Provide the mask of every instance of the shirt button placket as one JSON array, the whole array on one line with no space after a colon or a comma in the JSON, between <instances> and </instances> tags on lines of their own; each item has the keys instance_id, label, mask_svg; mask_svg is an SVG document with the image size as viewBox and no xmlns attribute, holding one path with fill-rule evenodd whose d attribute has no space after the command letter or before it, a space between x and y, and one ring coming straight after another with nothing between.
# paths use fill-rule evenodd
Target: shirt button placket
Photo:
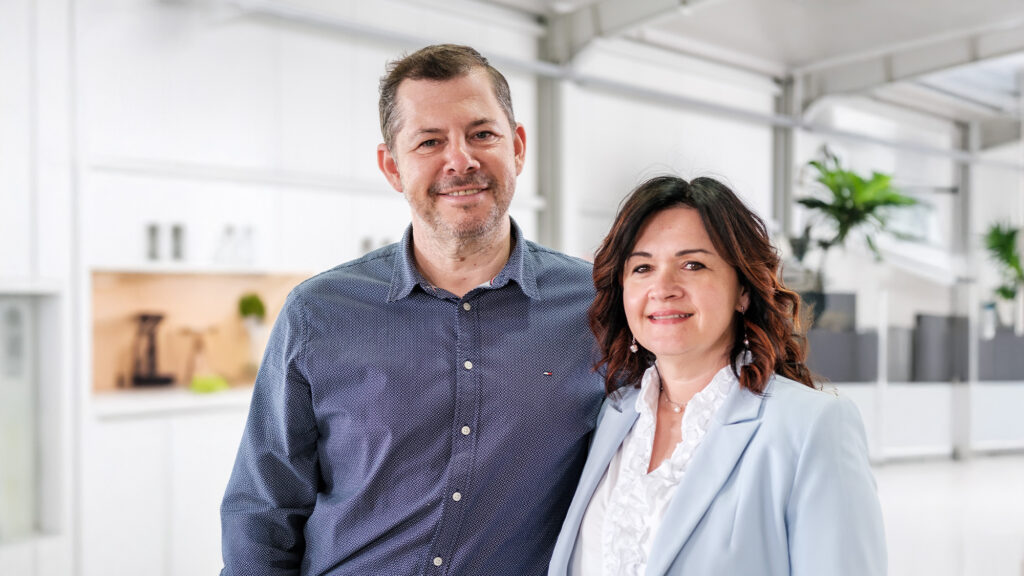
<instances>
[{"instance_id":1,"label":"shirt button placket","mask_svg":"<svg viewBox=\"0 0 1024 576\"><path fill-rule=\"evenodd\" d=\"M459 434L455 435L458 440L453 446L451 474L448 487L450 500L444 507L439 535L434 547L433 565L439 574L444 574L452 570L452 555L459 546L456 538L463 520L464 506L460 504L470 475L469 465L475 445L475 435L471 435L475 426L473 415L478 413L480 397L477 369L472 359L478 354L477 314L471 302L461 302L458 314L458 340L456 362L461 363L456 378L456 418Z\"/></svg>"}]
</instances>

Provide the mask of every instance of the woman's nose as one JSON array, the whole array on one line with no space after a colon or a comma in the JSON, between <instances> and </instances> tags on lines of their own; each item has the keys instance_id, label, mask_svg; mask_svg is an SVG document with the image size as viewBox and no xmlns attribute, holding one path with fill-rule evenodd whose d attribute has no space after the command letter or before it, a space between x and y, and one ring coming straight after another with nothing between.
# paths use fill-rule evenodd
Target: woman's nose
<instances>
[{"instance_id":1,"label":"woman's nose","mask_svg":"<svg viewBox=\"0 0 1024 576\"><path fill-rule=\"evenodd\" d=\"M653 279L653 283L650 291L651 297L655 299L666 300L676 298L682 295L683 289L678 277L673 271L662 271L657 273Z\"/></svg>"}]
</instances>

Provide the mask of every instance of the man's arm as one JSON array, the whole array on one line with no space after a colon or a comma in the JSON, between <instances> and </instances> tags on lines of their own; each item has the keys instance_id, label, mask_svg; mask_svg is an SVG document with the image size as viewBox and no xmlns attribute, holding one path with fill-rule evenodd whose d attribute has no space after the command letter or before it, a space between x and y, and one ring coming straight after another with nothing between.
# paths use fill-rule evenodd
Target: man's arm
<instances>
[{"instance_id":1,"label":"man's arm","mask_svg":"<svg viewBox=\"0 0 1024 576\"><path fill-rule=\"evenodd\" d=\"M222 527L222 547L225 566L221 576L253 576L298 574L305 550L304 526L313 509L318 490L317 430L308 382L304 376L303 357L308 332L302 300L294 291L289 297L274 326L256 382L247 423L221 509Z\"/></svg>"}]
</instances>

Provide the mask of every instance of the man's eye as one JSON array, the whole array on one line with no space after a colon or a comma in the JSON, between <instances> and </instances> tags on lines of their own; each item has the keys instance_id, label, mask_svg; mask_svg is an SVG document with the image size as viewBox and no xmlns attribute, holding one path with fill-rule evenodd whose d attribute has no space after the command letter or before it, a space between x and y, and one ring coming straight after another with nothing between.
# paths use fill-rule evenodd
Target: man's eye
<instances>
[{"instance_id":1,"label":"man's eye","mask_svg":"<svg viewBox=\"0 0 1024 576\"><path fill-rule=\"evenodd\" d=\"M430 148L435 146L439 143L437 139L429 139L420 143L419 146L421 148Z\"/></svg>"},{"instance_id":2,"label":"man's eye","mask_svg":"<svg viewBox=\"0 0 1024 576\"><path fill-rule=\"evenodd\" d=\"M478 140L486 140L494 137L496 135L490 131L482 131L477 133L472 136Z\"/></svg>"}]
</instances>

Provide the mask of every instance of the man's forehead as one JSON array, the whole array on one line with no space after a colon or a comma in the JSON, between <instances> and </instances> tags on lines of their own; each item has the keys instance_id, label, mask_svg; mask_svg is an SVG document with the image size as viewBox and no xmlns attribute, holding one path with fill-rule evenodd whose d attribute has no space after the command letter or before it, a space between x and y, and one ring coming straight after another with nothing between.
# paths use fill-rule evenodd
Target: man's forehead
<instances>
[{"instance_id":1,"label":"man's forehead","mask_svg":"<svg viewBox=\"0 0 1024 576\"><path fill-rule=\"evenodd\" d=\"M414 94L430 94L432 98L439 98L446 92L452 92L459 86L477 84L476 88L481 91L485 91L495 97L493 87L487 76L486 71L480 68L475 68L453 77L444 79L420 78L407 78L401 81L396 90L396 100L400 102Z\"/></svg>"},{"instance_id":2,"label":"man's forehead","mask_svg":"<svg viewBox=\"0 0 1024 576\"><path fill-rule=\"evenodd\" d=\"M459 82L468 78L469 74L446 80L416 79L405 79L398 87L395 100L397 127L401 132L406 129L421 130L440 127L431 125L437 122L449 123L460 110L459 103L466 103L464 110L468 115L460 119L467 127L492 122L496 122L505 117L503 111L490 83L480 83L474 86Z\"/></svg>"}]
</instances>

